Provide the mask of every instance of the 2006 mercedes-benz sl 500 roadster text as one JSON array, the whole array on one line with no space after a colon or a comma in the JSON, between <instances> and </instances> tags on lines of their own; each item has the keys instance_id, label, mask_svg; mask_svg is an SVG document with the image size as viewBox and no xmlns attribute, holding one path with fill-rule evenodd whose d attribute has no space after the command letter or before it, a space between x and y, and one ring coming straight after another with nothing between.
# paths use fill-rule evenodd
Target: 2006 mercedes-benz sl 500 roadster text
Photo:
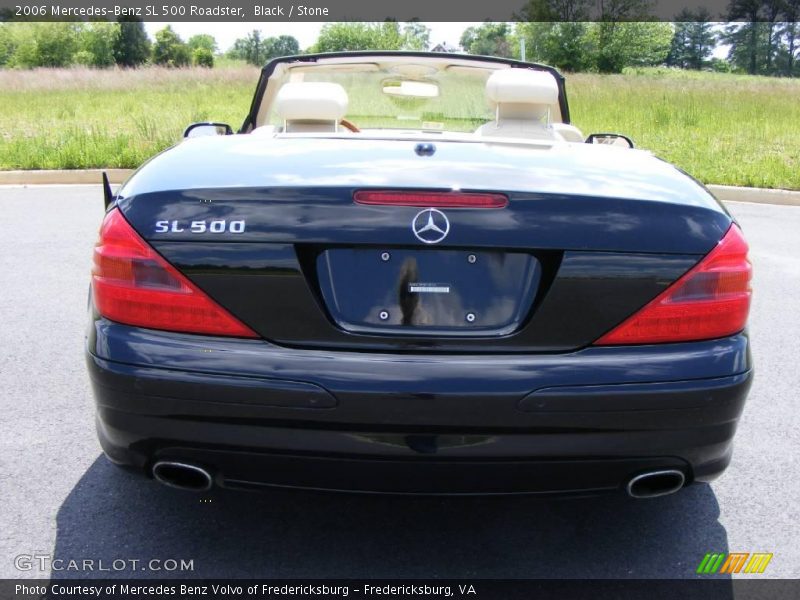
<instances>
[{"instance_id":1,"label":"2006 mercedes-benz sl 500 roadster text","mask_svg":"<svg viewBox=\"0 0 800 600\"><path fill-rule=\"evenodd\" d=\"M278 58L264 68L249 112L237 135L224 123L190 125L182 142L147 162L113 195L106 179L106 213L94 253L87 360L96 399L98 436L108 458L173 486L190 489L284 487L398 493L580 493L622 490L635 497L659 496L719 475L730 462L733 437L753 375L747 331L751 269L742 232L723 206L698 182L615 133L584 135L571 123L563 77L550 67L504 59L429 53L361 52Z\"/></svg>"}]
</instances>

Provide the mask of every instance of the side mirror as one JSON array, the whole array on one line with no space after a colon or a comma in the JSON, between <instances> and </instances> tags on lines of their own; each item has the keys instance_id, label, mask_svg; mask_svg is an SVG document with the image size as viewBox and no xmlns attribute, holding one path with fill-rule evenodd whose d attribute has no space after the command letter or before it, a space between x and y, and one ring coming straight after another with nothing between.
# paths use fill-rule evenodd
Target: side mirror
<instances>
[{"instance_id":1,"label":"side mirror","mask_svg":"<svg viewBox=\"0 0 800 600\"><path fill-rule=\"evenodd\" d=\"M585 143L592 144L599 144L612 145L630 148L634 148L634 144L632 140L626 136L620 134L608 133L595 133L590 135L586 138Z\"/></svg>"},{"instance_id":2,"label":"side mirror","mask_svg":"<svg viewBox=\"0 0 800 600\"><path fill-rule=\"evenodd\" d=\"M188 126L183 133L183 138L190 138L211 136L224 135L232 135L233 131L230 125L222 123L204 122L199 123L195 123Z\"/></svg>"}]
</instances>

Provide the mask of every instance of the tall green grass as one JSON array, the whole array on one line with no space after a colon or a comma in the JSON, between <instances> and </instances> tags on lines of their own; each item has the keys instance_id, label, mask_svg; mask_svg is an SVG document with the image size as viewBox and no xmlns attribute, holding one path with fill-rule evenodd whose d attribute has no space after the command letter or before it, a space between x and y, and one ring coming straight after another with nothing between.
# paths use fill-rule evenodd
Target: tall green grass
<instances>
[{"instance_id":1,"label":"tall green grass","mask_svg":"<svg viewBox=\"0 0 800 600\"><path fill-rule=\"evenodd\" d=\"M210 120L229 122L236 128L241 124L251 101L258 76L258 69L246 67L219 70L199 69L175 70L153 68L130 71L121 70L101 71L86 69L19 71L0 71L0 169L36 169L108 167L132 168L179 140L183 129L192 122Z\"/></svg>"},{"instance_id":2,"label":"tall green grass","mask_svg":"<svg viewBox=\"0 0 800 600\"><path fill-rule=\"evenodd\" d=\"M188 123L205 120L223 121L239 127L248 109L258 76L256 67L234 66L230 68L173 70L154 68L126 71L99 71L86 69L19 71L0 71L0 169L48 169L55 168L136 167L155 153L175 143ZM800 81L793 80L655 69L646 69L619 75L568 74L567 85L573 122L586 133L611 131L627 134L639 145L672 162L706 183L800 189Z\"/></svg>"},{"instance_id":3,"label":"tall green grass","mask_svg":"<svg viewBox=\"0 0 800 600\"><path fill-rule=\"evenodd\" d=\"M800 80L678 71L667 69L650 69L623 75L599 75L577 74L567 78L568 92L573 120L586 133L594 131L612 131L628 134L640 146L677 165L702 181L709 183L775 188L800 189Z\"/></svg>"}]
</instances>

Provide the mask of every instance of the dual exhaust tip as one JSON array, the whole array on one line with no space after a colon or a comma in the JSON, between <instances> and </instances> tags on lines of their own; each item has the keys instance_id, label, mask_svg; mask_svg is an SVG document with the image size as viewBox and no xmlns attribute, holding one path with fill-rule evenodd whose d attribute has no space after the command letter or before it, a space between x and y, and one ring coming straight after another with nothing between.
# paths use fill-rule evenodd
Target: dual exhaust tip
<instances>
[{"instance_id":1,"label":"dual exhaust tip","mask_svg":"<svg viewBox=\"0 0 800 600\"><path fill-rule=\"evenodd\" d=\"M173 461L157 461L152 468L152 475L159 482L170 487L189 491L202 492L210 490L213 485L213 478L210 472L204 468L193 464Z\"/></svg>"},{"instance_id":2,"label":"dual exhaust tip","mask_svg":"<svg viewBox=\"0 0 800 600\"><path fill-rule=\"evenodd\" d=\"M206 469L197 465L174 461L158 461L153 465L152 470L153 477L162 484L179 489L191 491L202 492L210 490L213 485L213 478L210 472ZM677 492L685 485L686 479L682 471L674 469L666 469L642 473L630 479L626 485L627 494L631 497L639 499L663 496Z\"/></svg>"},{"instance_id":3,"label":"dual exhaust tip","mask_svg":"<svg viewBox=\"0 0 800 600\"><path fill-rule=\"evenodd\" d=\"M685 475L682 471L675 469L669 469L665 470L659 470L642 473L630 479L626 486L627 493L630 497L639 499L650 498L669 495L678 491L685 485L686 481Z\"/></svg>"}]
</instances>

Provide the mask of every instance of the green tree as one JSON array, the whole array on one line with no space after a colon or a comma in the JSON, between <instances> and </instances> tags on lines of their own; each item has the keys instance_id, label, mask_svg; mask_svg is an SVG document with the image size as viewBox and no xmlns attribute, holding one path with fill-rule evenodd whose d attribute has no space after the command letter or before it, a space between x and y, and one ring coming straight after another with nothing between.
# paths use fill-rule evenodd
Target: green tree
<instances>
[{"instance_id":1,"label":"green tree","mask_svg":"<svg viewBox=\"0 0 800 600\"><path fill-rule=\"evenodd\" d=\"M634 22L597 22L592 25L595 44L597 48L595 61L597 70L604 73L620 73L627 66L649 66L662 64L668 56L673 35L672 23L632 21Z\"/></svg>"},{"instance_id":2,"label":"green tree","mask_svg":"<svg viewBox=\"0 0 800 600\"><path fill-rule=\"evenodd\" d=\"M563 70L573 72L583 71L591 69L595 65L594 48L594 41L589 23L582 21L576 22L544 22L522 23L518 24L516 30L516 37L525 41L526 55L528 60L536 61L551 65Z\"/></svg>"},{"instance_id":3,"label":"green tree","mask_svg":"<svg viewBox=\"0 0 800 600\"><path fill-rule=\"evenodd\" d=\"M327 23L322 27L317 41L312 50L318 52L353 51L364 50L402 50L407 40L400 30L399 23L392 21L387 21L382 23L353 22Z\"/></svg>"},{"instance_id":4,"label":"green tree","mask_svg":"<svg viewBox=\"0 0 800 600\"><path fill-rule=\"evenodd\" d=\"M582 22L564 22L556 23L548 42L546 49L548 53L548 60L553 64L562 69L572 72L590 70L593 65L595 48L594 39L591 35L590 23Z\"/></svg>"},{"instance_id":5,"label":"green tree","mask_svg":"<svg viewBox=\"0 0 800 600\"><path fill-rule=\"evenodd\" d=\"M430 37L431 29L417 21L411 21L404 24L402 32L404 38L403 49L421 51L427 50L430 46Z\"/></svg>"},{"instance_id":6,"label":"green tree","mask_svg":"<svg viewBox=\"0 0 800 600\"><path fill-rule=\"evenodd\" d=\"M472 54L510 58L512 54L511 32L507 23L500 23L486 22L481 25L467 28L462 34L460 44L465 51Z\"/></svg>"},{"instance_id":7,"label":"green tree","mask_svg":"<svg viewBox=\"0 0 800 600\"><path fill-rule=\"evenodd\" d=\"M130 68L137 67L145 63L150 55L150 42L142 21L134 17L123 17L118 20L119 26L119 31L113 46L113 52L117 65Z\"/></svg>"},{"instance_id":8,"label":"green tree","mask_svg":"<svg viewBox=\"0 0 800 600\"><path fill-rule=\"evenodd\" d=\"M208 48L202 47L197 47L192 53L192 63L197 66L212 68L214 65L214 55Z\"/></svg>"},{"instance_id":9,"label":"green tree","mask_svg":"<svg viewBox=\"0 0 800 600\"><path fill-rule=\"evenodd\" d=\"M800 60L800 0L731 0L728 9L728 18L739 22L729 24L725 29L724 40L730 46L728 59L735 70L747 72L753 74L795 76L798 58Z\"/></svg>"},{"instance_id":10,"label":"green tree","mask_svg":"<svg viewBox=\"0 0 800 600\"><path fill-rule=\"evenodd\" d=\"M732 23L726 26L723 36L724 41L729 45L728 59L736 71L745 72L752 74L765 74L765 55L768 33L767 28L763 22L748 22Z\"/></svg>"},{"instance_id":11,"label":"green tree","mask_svg":"<svg viewBox=\"0 0 800 600\"><path fill-rule=\"evenodd\" d=\"M38 23L17 22L3 24L0 30L0 64L10 67L34 68L39 67L67 67L74 64L76 54L81 50L80 41L86 26L82 23L69 22L61 23Z\"/></svg>"},{"instance_id":12,"label":"green tree","mask_svg":"<svg viewBox=\"0 0 800 600\"><path fill-rule=\"evenodd\" d=\"M595 4L595 0L529 0L521 12L521 20L529 22L586 22L591 20L590 10Z\"/></svg>"},{"instance_id":13,"label":"green tree","mask_svg":"<svg viewBox=\"0 0 800 600\"><path fill-rule=\"evenodd\" d=\"M555 66L566 71L578 71L597 70L602 72L617 73L629 66L661 65L667 57L673 37L673 26L668 23L639 21L604 22L569 21L565 22L543 22L521 23L517 25L516 36L525 42L527 58Z\"/></svg>"},{"instance_id":14,"label":"green tree","mask_svg":"<svg viewBox=\"0 0 800 600\"><path fill-rule=\"evenodd\" d=\"M93 62L94 58L91 52L84 50L79 50L73 55L72 60L72 64L90 67L93 66Z\"/></svg>"},{"instance_id":15,"label":"green tree","mask_svg":"<svg viewBox=\"0 0 800 600\"><path fill-rule=\"evenodd\" d=\"M800 28L797 21L800 16L800 0L734 0L729 7L728 18L740 20L735 23L729 23L723 36L724 41L729 45L728 59L736 70L753 74L794 76L796 62L799 56Z\"/></svg>"},{"instance_id":16,"label":"green tree","mask_svg":"<svg viewBox=\"0 0 800 600\"><path fill-rule=\"evenodd\" d=\"M74 53L78 51L79 41L79 36L83 28L82 24L66 22L67 23L37 23L34 37L36 46L37 62L34 66L63 67L71 65Z\"/></svg>"},{"instance_id":17,"label":"green tree","mask_svg":"<svg viewBox=\"0 0 800 600\"><path fill-rule=\"evenodd\" d=\"M10 26L9 24L1 23L0 21L0 68L7 64L13 53L14 48Z\"/></svg>"},{"instance_id":18,"label":"green tree","mask_svg":"<svg viewBox=\"0 0 800 600\"><path fill-rule=\"evenodd\" d=\"M784 24L783 37L785 46L782 49L782 55L779 59L783 64L783 68L782 72L789 77L795 76L796 63L800 60L800 0L785 0L783 14Z\"/></svg>"},{"instance_id":19,"label":"green tree","mask_svg":"<svg viewBox=\"0 0 800 600\"><path fill-rule=\"evenodd\" d=\"M103 68L112 66L116 63L114 50L120 31L119 23L93 22L84 27L80 35L79 50L75 56L75 62L90 66Z\"/></svg>"},{"instance_id":20,"label":"green tree","mask_svg":"<svg viewBox=\"0 0 800 600\"><path fill-rule=\"evenodd\" d=\"M781 28L776 22L784 7L785 0L764 0L762 6L767 28L767 38L765 52L765 70L767 74L775 74L774 63L775 57L780 43L779 38Z\"/></svg>"},{"instance_id":21,"label":"green tree","mask_svg":"<svg viewBox=\"0 0 800 600\"><path fill-rule=\"evenodd\" d=\"M594 65L593 48L594 39L590 34L591 9L595 6L595 0L529 0L521 12L521 16L526 22L517 26L515 33L518 38L525 41L526 58L548 64L567 71L586 71Z\"/></svg>"},{"instance_id":22,"label":"green tree","mask_svg":"<svg viewBox=\"0 0 800 600\"><path fill-rule=\"evenodd\" d=\"M674 34L670 46L669 52L665 61L666 65L672 67L687 68L688 60L687 56L689 44L689 23L685 19L684 11L676 17Z\"/></svg>"},{"instance_id":23,"label":"green tree","mask_svg":"<svg viewBox=\"0 0 800 600\"><path fill-rule=\"evenodd\" d=\"M190 61L190 53L188 47L174 30L168 25L155 34L155 42L153 46L152 57L155 64L171 67L178 67L187 66Z\"/></svg>"},{"instance_id":24,"label":"green tree","mask_svg":"<svg viewBox=\"0 0 800 600\"><path fill-rule=\"evenodd\" d=\"M373 44L374 49L387 50L400 50L404 49L405 39L402 33L398 22L392 20L388 20L377 24L375 28L375 40Z\"/></svg>"},{"instance_id":25,"label":"green tree","mask_svg":"<svg viewBox=\"0 0 800 600\"><path fill-rule=\"evenodd\" d=\"M558 66L553 62L549 62L547 47L549 38L555 23L546 21L537 20L530 22L520 22L515 25L514 34L518 44L524 41L525 47L525 59L531 61L541 62L549 64L553 66Z\"/></svg>"},{"instance_id":26,"label":"green tree","mask_svg":"<svg viewBox=\"0 0 800 600\"><path fill-rule=\"evenodd\" d=\"M274 37L262 38L259 30L254 30L244 38L237 39L227 54L231 58L242 60L254 65L261 66L270 60L277 57L296 55L300 53L299 43L293 36L285 35Z\"/></svg>"},{"instance_id":27,"label":"green tree","mask_svg":"<svg viewBox=\"0 0 800 600\"><path fill-rule=\"evenodd\" d=\"M651 19L649 12L652 3L648 0L602 0L599 4L599 12L597 22L592 26L596 51L595 61L597 71L611 73L621 72L624 67L633 64L658 64L654 60L661 51L661 41L667 30L660 26L669 27L668 38L660 60L664 60L669 51L669 47L672 37L672 26L664 23L646 23ZM648 54L638 58L635 52L642 49ZM648 40L636 40L637 35L646 35ZM625 46L630 43L635 44L636 48Z\"/></svg>"},{"instance_id":28,"label":"green tree","mask_svg":"<svg viewBox=\"0 0 800 600\"><path fill-rule=\"evenodd\" d=\"M763 41L764 29L759 21L762 4L762 0L731 0L728 11L728 18L732 21L744 19L744 24L730 25L726 28L726 40L730 44L729 59L737 66L742 66L745 62L747 73L756 74L759 70L759 47Z\"/></svg>"},{"instance_id":29,"label":"green tree","mask_svg":"<svg viewBox=\"0 0 800 600\"><path fill-rule=\"evenodd\" d=\"M9 68L30 66L23 63L20 55L32 53L34 49L33 38L33 29L35 25L31 23L17 22L10 23L0 23L0 66L11 67ZM20 48L27 45L27 50Z\"/></svg>"},{"instance_id":30,"label":"green tree","mask_svg":"<svg viewBox=\"0 0 800 600\"><path fill-rule=\"evenodd\" d=\"M270 37L263 40L261 45L264 58L264 62L279 57L296 55L300 53L299 42L292 36L286 35L282 35L277 37Z\"/></svg>"},{"instance_id":31,"label":"green tree","mask_svg":"<svg viewBox=\"0 0 800 600\"><path fill-rule=\"evenodd\" d=\"M187 40L187 45L192 53L201 48L206 50L213 55L218 52L218 47L214 36L207 34L195 34Z\"/></svg>"},{"instance_id":32,"label":"green tree","mask_svg":"<svg viewBox=\"0 0 800 600\"><path fill-rule=\"evenodd\" d=\"M252 30L246 37L237 39L228 53L228 57L247 61L248 63L260 66L264 61L261 33L257 30Z\"/></svg>"},{"instance_id":33,"label":"green tree","mask_svg":"<svg viewBox=\"0 0 800 600\"><path fill-rule=\"evenodd\" d=\"M314 49L319 52L327 52L374 49L375 36L368 23L358 22L351 23L327 23L322 27Z\"/></svg>"},{"instance_id":34,"label":"green tree","mask_svg":"<svg viewBox=\"0 0 800 600\"><path fill-rule=\"evenodd\" d=\"M652 20L651 9L654 4L651 0L600 0L598 4L599 8L598 22L606 22L610 23L626 21L630 22L635 21L643 22Z\"/></svg>"},{"instance_id":35,"label":"green tree","mask_svg":"<svg viewBox=\"0 0 800 600\"><path fill-rule=\"evenodd\" d=\"M676 16L675 31L669 53L666 59L666 65L698 70L707 66L717 40L717 36L710 21L711 15L704 7L695 12L685 9Z\"/></svg>"},{"instance_id":36,"label":"green tree","mask_svg":"<svg viewBox=\"0 0 800 600\"><path fill-rule=\"evenodd\" d=\"M73 56L79 49L79 38L83 25L78 23L70 22L53 22L35 23L17 22L4 25L5 37L4 48L6 66L27 68L44 67L64 67L73 64Z\"/></svg>"}]
</instances>

